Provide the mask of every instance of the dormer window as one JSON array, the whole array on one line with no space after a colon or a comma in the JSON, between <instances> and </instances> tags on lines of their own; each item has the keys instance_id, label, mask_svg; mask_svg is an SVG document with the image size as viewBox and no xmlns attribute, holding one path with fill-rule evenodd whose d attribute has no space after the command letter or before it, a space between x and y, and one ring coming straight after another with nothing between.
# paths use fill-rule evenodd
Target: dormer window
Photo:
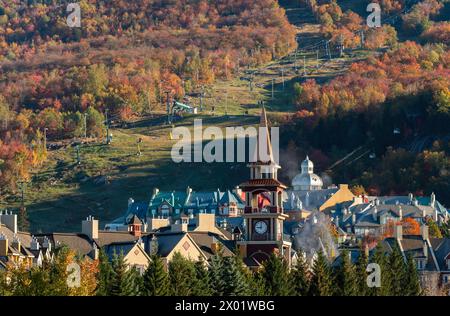
<instances>
[{"instance_id":1,"label":"dormer window","mask_svg":"<svg viewBox=\"0 0 450 316\"><path fill-rule=\"evenodd\" d=\"M417 259L416 261L417 269L420 270L424 270L425 268L425 260L421 259Z\"/></svg>"}]
</instances>

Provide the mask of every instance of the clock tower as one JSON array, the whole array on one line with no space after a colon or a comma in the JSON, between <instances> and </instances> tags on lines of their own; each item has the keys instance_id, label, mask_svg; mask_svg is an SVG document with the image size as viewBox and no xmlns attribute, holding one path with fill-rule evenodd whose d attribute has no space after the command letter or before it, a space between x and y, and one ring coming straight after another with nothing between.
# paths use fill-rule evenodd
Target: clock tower
<instances>
[{"instance_id":1,"label":"clock tower","mask_svg":"<svg viewBox=\"0 0 450 316\"><path fill-rule=\"evenodd\" d=\"M256 267L269 257L271 253L276 253L284 257L290 266L291 262L291 242L283 239L283 223L288 217L283 210L282 196L286 186L279 181L277 175L278 171L281 167L274 160L266 113L263 107L261 114L260 123L260 127L258 135L258 146L265 143L264 147L267 151L266 155L261 155L258 149L256 159L248 165L250 172L250 179L239 186L245 194L244 218L246 230L242 240L238 241L238 244L241 254L250 267Z\"/></svg>"}]
</instances>

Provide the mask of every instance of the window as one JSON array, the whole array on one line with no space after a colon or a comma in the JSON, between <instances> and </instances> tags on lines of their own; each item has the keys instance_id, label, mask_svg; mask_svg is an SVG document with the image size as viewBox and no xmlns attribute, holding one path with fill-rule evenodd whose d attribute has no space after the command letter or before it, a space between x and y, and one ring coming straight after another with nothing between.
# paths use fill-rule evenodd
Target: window
<instances>
[{"instance_id":1,"label":"window","mask_svg":"<svg viewBox=\"0 0 450 316\"><path fill-rule=\"evenodd\" d=\"M418 259L417 262L417 269L419 270L423 270L425 267L425 261L421 259Z\"/></svg>"},{"instance_id":2,"label":"window","mask_svg":"<svg viewBox=\"0 0 450 316\"><path fill-rule=\"evenodd\" d=\"M443 283L445 284L449 283L450 278L449 275L444 275L443 279Z\"/></svg>"}]
</instances>

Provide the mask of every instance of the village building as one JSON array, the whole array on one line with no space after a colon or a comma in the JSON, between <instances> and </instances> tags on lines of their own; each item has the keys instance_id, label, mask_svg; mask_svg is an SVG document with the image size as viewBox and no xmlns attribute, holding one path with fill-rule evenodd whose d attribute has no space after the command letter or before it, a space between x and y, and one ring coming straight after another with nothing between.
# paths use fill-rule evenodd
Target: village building
<instances>
[{"instance_id":1,"label":"village building","mask_svg":"<svg viewBox=\"0 0 450 316\"><path fill-rule=\"evenodd\" d=\"M18 219L17 214L13 214L12 212L5 211L0 213L0 269L6 269L9 267L17 267L21 266L26 268L30 268L34 266L41 266L45 259L51 259L51 246L48 240L43 240L39 241L36 237L27 232L22 232L18 231Z\"/></svg>"},{"instance_id":2,"label":"village building","mask_svg":"<svg viewBox=\"0 0 450 316\"><path fill-rule=\"evenodd\" d=\"M434 193L427 197L414 197L411 193L407 196L377 197L365 197L365 203L359 203L355 204L350 202L337 204L334 208L327 209L327 214L331 216L336 227L340 229L341 235L358 239L364 238L366 236L379 236L383 235L388 223L396 223L401 221L406 218L411 218L415 220L420 224L425 224L428 217L433 219L438 225L448 221L450 217L447 209L438 202Z\"/></svg>"}]
</instances>

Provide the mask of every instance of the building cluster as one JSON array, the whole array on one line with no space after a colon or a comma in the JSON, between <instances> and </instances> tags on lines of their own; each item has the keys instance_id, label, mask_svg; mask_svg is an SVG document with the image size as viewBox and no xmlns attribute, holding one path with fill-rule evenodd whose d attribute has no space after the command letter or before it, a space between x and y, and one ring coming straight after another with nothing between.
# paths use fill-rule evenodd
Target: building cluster
<instances>
[{"instance_id":1,"label":"building cluster","mask_svg":"<svg viewBox=\"0 0 450 316\"><path fill-rule=\"evenodd\" d=\"M278 180L278 172L281 167L274 160L269 137L267 138L268 160L259 159L248 165L250 172L249 179L232 190L223 191L197 192L188 187L185 191L161 191L155 188L149 202L137 202L130 198L124 215L100 228L98 219L89 217L82 221L80 233L55 233L34 235L17 231L17 215L9 213L0 215L0 268L6 269L10 265L25 264L29 266L42 264L44 259L51 259L53 250L60 245L67 246L82 256L97 259L101 248L111 258L116 254L123 254L128 264L141 271L145 270L154 254L159 254L167 265L176 252L193 261L201 259L207 264L212 256L220 250L226 257L240 254L248 268L257 269L274 252L284 257L290 266L297 259L296 239L305 225L314 221L316 211L325 214L338 234L338 246L349 249L355 261L362 251L357 244L369 236L384 236L387 223L394 223L393 236L388 236L381 241L386 252L392 251L394 243L398 245L405 256L412 255L421 274L431 276L440 284L450 282L450 238L431 238L426 222L431 219L439 225L449 221L449 211L439 202L434 194L428 197L400 196L383 197L355 196L347 185L324 187L321 177L314 173L314 163L307 157L301 164L301 172L293 178L290 189ZM421 227L421 235L404 235L401 225L395 225L406 218L415 219ZM260 124L262 128L268 128L266 114L263 108ZM366 246L368 254L373 251Z\"/></svg>"}]
</instances>

